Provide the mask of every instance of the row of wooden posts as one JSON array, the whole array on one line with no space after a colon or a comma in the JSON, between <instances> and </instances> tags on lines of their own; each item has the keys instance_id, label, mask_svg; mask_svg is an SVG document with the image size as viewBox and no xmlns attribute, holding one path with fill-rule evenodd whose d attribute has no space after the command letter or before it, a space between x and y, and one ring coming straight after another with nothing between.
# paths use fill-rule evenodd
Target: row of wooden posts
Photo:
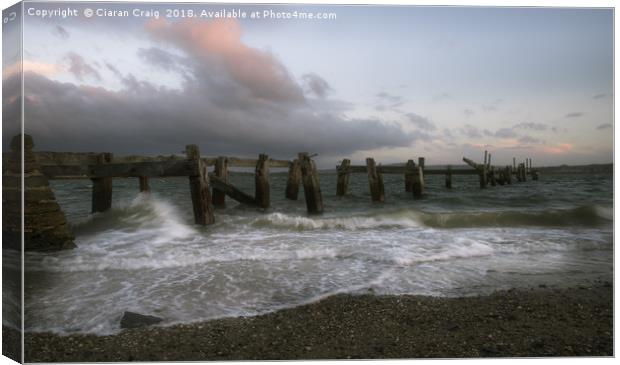
<instances>
[{"instance_id":1,"label":"row of wooden posts","mask_svg":"<svg viewBox=\"0 0 620 365\"><path fill-rule=\"evenodd\" d=\"M188 162L196 164L189 176L191 197L196 224L208 225L214 222L214 208L224 207L226 195L243 204L266 208L270 207L269 156L261 153L256 161L255 174L255 192L254 196L245 193L228 182L228 157L219 157L215 160L213 173L209 174L205 164L196 145L187 145L186 156ZM378 166L373 158L366 158L366 166L351 166L350 159L344 159L337 168L337 177L336 196L343 196L347 194L350 174L363 171L367 173L371 198L372 202L385 202L385 191L382 172L391 173L404 172L405 191L412 194L416 200L423 196L425 185L425 157L419 157L417 165L413 160L408 160L404 167ZM491 165L491 155L485 150L484 164L478 164L467 158L462 158L473 170L453 170L450 165L444 170L427 171L435 174L440 173L445 174L445 185L448 189L452 188L452 174L466 174L473 172L478 174L481 188L512 183L512 174L519 182L527 180L527 174L531 175L533 180L537 180L539 174L531 168L531 158L517 166L513 157L513 166L497 167ZM319 214L323 212L323 199L316 165L308 153L299 153L297 159L290 161L285 195L288 200L298 200L300 184L304 186L304 195L308 214ZM93 177L93 212L101 212L110 209L112 193L112 177ZM148 176L139 176L140 192L149 191ZM110 163L112 156L104 152L98 160L99 164Z\"/></svg>"},{"instance_id":2,"label":"row of wooden posts","mask_svg":"<svg viewBox=\"0 0 620 365\"><path fill-rule=\"evenodd\" d=\"M288 167L288 176L285 193L286 199L298 200L300 185L303 185L305 202L308 213L319 214L323 212L323 199L316 165L309 153L299 153L295 160L272 160L265 154L260 154L256 160L231 157L202 158L197 145L187 145L184 158L176 156L160 158L129 156L113 159L112 153L90 154L40 152L37 159L43 162L39 169L50 179L88 178L92 180L92 212L104 212L112 207L112 179L119 177L135 177L139 179L139 188L142 193L150 190L149 177L188 176L195 223L203 225L214 223L214 208L223 207L227 196L243 204L265 208L270 206L269 166ZM384 174L401 174L404 178L404 189L416 199L423 197L425 186L425 174L445 174L445 188L452 188L452 176L460 174L478 174L481 186L511 184L513 174L518 181L525 181L528 173L535 180L539 177L532 167L530 158L517 166L513 158L513 166L497 167L491 165L491 155L485 151L484 163L478 164L471 160L463 158L472 168L425 169L425 157L419 157L417 163L409 159L404 166L386 165L377 165L373 158L366 158L366 166L352 166L350 159L344 159L337 168L336 196L347 195L350 175L354 173L366 173L372 202L385 202ZM230 183L228 177L228 166L255 166L255 188L254 195L247 194ZM212 173L207 172L207 167L213 165L214 169Z\"/></svg>"}]
</instances>

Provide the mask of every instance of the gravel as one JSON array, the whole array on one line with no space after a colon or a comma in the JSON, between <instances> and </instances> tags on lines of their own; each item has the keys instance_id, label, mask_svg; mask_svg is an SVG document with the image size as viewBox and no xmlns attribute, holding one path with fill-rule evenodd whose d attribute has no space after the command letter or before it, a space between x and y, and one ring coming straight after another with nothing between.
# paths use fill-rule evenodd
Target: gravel
<instances>
[{"instance_id":1,"label":"gravel","mask_svg":"<svg viewBox=\"0 0 620 365\"><path fill-rule=\"evenodd\" d=\"M26 362L53 362L170 361L314 359L440 358L588 356L613 356L613 289L611 283L600 283L594 286L563 289L543 287L503 291L480 297L444 298L418 296L336 295L315 303L258 316L230 318L167 327L156 326L122 330L119 334L107 336L85 335L60 336L50 333L25 333Z\"/></svg>"}]
</instances>

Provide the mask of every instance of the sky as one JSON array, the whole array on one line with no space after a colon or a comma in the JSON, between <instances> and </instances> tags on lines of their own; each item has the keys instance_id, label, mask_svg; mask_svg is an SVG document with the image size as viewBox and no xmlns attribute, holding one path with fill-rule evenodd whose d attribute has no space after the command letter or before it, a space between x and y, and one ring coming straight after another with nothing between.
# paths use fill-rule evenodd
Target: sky
<instances>
[{"instance_id":1,"label":"sky","mask_svg":"<svg viewBox=\"0 0 620 365\"><path fill-rule=\"evenodd\" d=\"M613 159L613 12L609 9L389 6L222 5L123 3L25 3L23 56L26 133L31 134L38 150L158 155L182 152L186 144L198 144L203 155L254 156L265 152L273 158L291 159L300 151L316 153L319 167L332 167L344 157L361 164L368 156L385 165L425 156L427 164L461 164L463 155L481 162L485 149L492 153L494 164L512 164L512 159L532 158L535 165L610 163ZM19 85L19 67L14 67L15 53L3 51L3 88ZM167 17L166 9L177 10L177 15L238 9L246 12L247 18ZM327 13L336 19L311 20L263 18L265 11L281 12ZM75 9L80 16L41 18L40 10ZM3 108L18 113L19 99L4 91ZM134 16L134 10L159 11L159 17ZM110 16L109 11L129 11L129 16ZM92 17L83 16L86 7L96 11ZM259 19L249 17L253 11L261 15ZM4 26L5 35L15 31Z\"/></svg>"}]
</instances>

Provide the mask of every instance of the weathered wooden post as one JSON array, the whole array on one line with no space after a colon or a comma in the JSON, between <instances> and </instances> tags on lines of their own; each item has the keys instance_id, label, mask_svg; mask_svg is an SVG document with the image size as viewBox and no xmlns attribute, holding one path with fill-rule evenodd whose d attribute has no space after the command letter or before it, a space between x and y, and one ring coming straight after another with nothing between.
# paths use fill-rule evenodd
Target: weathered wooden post
<instances>
[{"instance_id":1,"label":"weathered wooden post","mask_svg":"<svg viewBox=\"0 0 620 365\"><path fill-rule=\"evenodd\" d=\"M425 157L419 157L417 166L414 170L415 172L414 177L413 190L413 194L414 198L420 198L423 196L425 185L424 177Z\"/></svg>"},{"instance_id":2,"label":"weathered wooden post","mask_svg":"<svg viewBox=\"0 0 620 365\"><path fill-rule=\"evenodd\" d=\"M375 162L373 158L367 158L366 161L369 185L371 196L372 202L385 202L384 186L382 177L379 171L377 170Z\"/></svg>"},{"instance_id":3,"label":"weathered wooden post","mask_svg":"<svg viewBox=\"0 0 620 365\"><path fill-rule=\"evenodd\" d=\"M301 180L301 172L300 163L299 159L294 159L289 165L288 177L287 182L285 197L290 200L298 200L298 195L299 187Z\"/></svg>"},{"instance_id":4,"label":"weathered wooden post","mask_svg":"<svg viewBox=\"0 0 620 365\"><path fill-rule=\"evenodd\" d=\"M513 167L512 169L513 173L516 173L516 159L517 158L513 157Z\"/></svg>"},{"instance_id":5,"label":"weathered wooden post","mask_svg":"<svg viewBox=\"0 0 620 365\"><path fill-rule=\"evenodd\" d=\"M487 166L485 165L487 165L488 157L488 152L486 149L484 152L484 160L483 165Z\"/></svg>"},{"instance_id":6,"label":"weathered wooden post","mask_svg":"<svg viewBox=\"0 0 620 365\"><path fill-rule=\"evenodd\" d=\"M486 188L487 186L487 177L488 173L487 170L487 166L486 164L482 164L484 165L478 167L479 178L480 182L480 188Z\"/></svg>"},{"instance_id":7,"label":"weathered wooden post","mask_svg":"<svg viewBox=\"0 0 620 365\"><path fill-rule=\"evenodd\" d=\"M490 171L491 165L491 158L492 156L490 152L488 155L488 158L487 167Z\"/></svg>"},{"instance_id":8,"label":"weathered wooden post","mask_svg":"<svg viewBox=\"0 0 620 365\"><path fill-rule=\"evenodd\" d=\"M489 181L492 186L496 186L496 182L495 171L493 166L489 166L488 169L488 175ZM490 159L490 154L489 156L489 161Z\"/></svg>"},{"instance_id":9,"label":"weathered wooden post","mask_svg":"<svg viewBox=\"0 0 620 365\"><path fill-rule=\"evenodd\" d=\"M522 182L526 182L527 181L526 172L525 163L520 163L519 167L520 169L521 180Z\"/></svg>"},{"instance_id":10,"label":"weathered wooden post","mask_svg":"<svg viewBox=\"0 0 620 365\"><path fill-rule=\"evenodd\" d=\"M92 183L92 213L108 211L111 207L112 203L112 177L99 177L91 179ZM97 156L97 164L106 164L111 162L113 155L110 153L102 153Z\"/></svg>"},{"instance_id":11,"label":"weathered wooden post","mask_svg":"<svg viewBox=\"0 0 620 365\"><path fill-rule=\"evenodd\" d=\"M307 153L299 153L299 158L302 176L302 180L304 188L304 192L306 203L308 214L321 214L323 211L323 204L319 178L314 161L309 157Z\"/></svg>"},{"instance_id":12,"label":"weathered wooden post","mask_svg":"<svg viewBox=\"0 0 620 365\"><path fill-rule=\"evenodd\" d=\"M337 175L337 189L336 196L343 196L347 193L349 180L349 171L348 171L350 164L350 160L345 158L343 160L338 168Z\"/></svg>"},{"instance_id":13,"label":"weathered wooden post","mask_svg":"<svg viewBox=\"0 0 620 365\"><path fill-rule=\"evenodd\" d=\"M447 166L447 167L445 179L445 184L446 188L451 189L452 187L452 169L450 165Z\"/></svg>"},{"instance_id":14,"label":"weathered wooden post","mask_svg":"<svg viewBox=\"0 0 620 365\"><path fill-rule=\"evenodd\" d=\"M405 173L404 171L405 179L405 191L408 192L413 192L413 188L415 173L416 166L413 160L409 159L411 160L408 160L405 166Z\"/></svg>"},{"instance_id":15,"label":"weathered wooden post","mask_svg":"<svg viewBox=\"0 0 620 365\"><path fill-rule=\"evenodd\" d=\"M258 206L262 208L268 208L270 205L270 197L269 174L269 157L265 154L260 154L256 164L255 175L255 199Z\"/></svg>"},{"instance_id":16,"label":"weathered wooden post","mask_svg":"<svg viewBox=\"0 0 620 365\"><path fill-rule=\"evenodd\" d=\"M224 182L228 182L228 160L225 156L220 156L215 160L214 174ZM214 207L225 207L225 199L226 195L224 191L219 190L214 187L212 198Z\"/></svg>"},{"instance_id":17,"label":"weathered wooden post","mask_svg":"<svg viewBox=\"0 0 620 365\"><path fill-rule=\"evenodd\" d=\"M511 166L507 165L505 168L506 183L510 185L512 182Z\"/></svg>"},{"instance_id":18,"label":"weathered wooden post","mask_svg":"<svg viewBox=\"0 0 620 365\"><path fill-rule=\"evenodd\" d=\"M505 183L505 170L503 169L498 169L498 175L496 181L499 185L503 186Z\"/></svg>"},{"instance_id":19,"label":"weathered wooden post","mask_svg":"<svg viewBox=\"0 0 620 365\"><path fill-rule=\"evenodd\" d=\"M189 161L195 163L196 169L195 171L196 175L189 176L190 191L193 208L195 222L196 224L205 225L211 224L215 222L212 202L212 197L210 192L209 179L206 165L201 161L199 149L197 145L186 145L186 156Z\"/></svg>"},{"instance_id":20,"label":"weathered wooden post","mask_svg":"<svg viewBox=\"0 0 620 365\"><path fill-rule=\"evenodd\" d=\"M423 157L419 157L418 160L418 166L422 168L423 171L425 167L425 158Z\"/></svg>"},{"instance_id":21,"label":"weathered wooden post","mask_svg":"<svg viewBox=\"0 0 620 365\"><path fill-rule=\"evenodd\" d=\"M149 181L148 177L144 176L140 176L139 179L139 188L140 192L149 192L150 190Z\"/></svg>"}]
</instances>

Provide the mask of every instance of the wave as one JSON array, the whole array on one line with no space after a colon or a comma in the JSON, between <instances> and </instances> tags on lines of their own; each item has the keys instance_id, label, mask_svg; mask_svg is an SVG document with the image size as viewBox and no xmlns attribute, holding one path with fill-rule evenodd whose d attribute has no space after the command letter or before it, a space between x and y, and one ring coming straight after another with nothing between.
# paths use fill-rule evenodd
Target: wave
<instances>
[{"instance_id":1,"label":"wave","mask_svg":"<svg viewBox=\"0 0 620 365\"><path fill-rule=\"evenodd\" d=\"M536 211L458 212L425 212L405 209L389 212L381 212L365 215L346 217L314 218L290 215L282 213L273 213L254 219L251 224L256 227L272 227L302 231L307 230L352 230L386 228L415 228L419 227L438 228L510 227L533 226L553 227L574 226L585 226L594 227L606 224L613 221L613 209L594 205L576 207L572 209L560 209L541 211Z\"/></svg>"}]
</instances>

